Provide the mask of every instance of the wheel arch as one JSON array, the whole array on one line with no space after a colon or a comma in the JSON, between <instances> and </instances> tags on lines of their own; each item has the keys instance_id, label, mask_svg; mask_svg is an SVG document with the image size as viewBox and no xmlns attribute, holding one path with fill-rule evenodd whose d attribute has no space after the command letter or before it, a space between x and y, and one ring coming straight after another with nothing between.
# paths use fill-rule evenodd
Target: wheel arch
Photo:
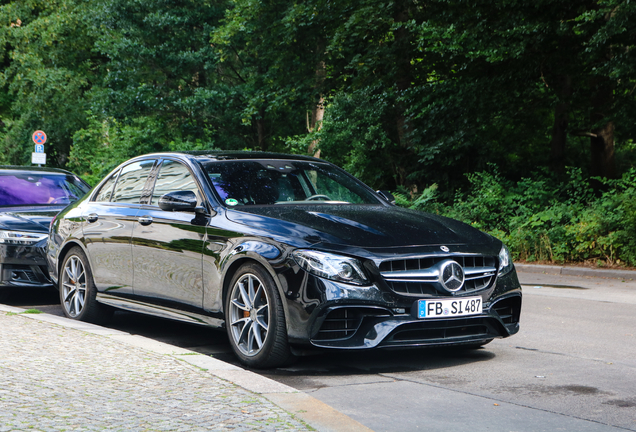
<instances>
[{"instance_id":1,"label":"wheel arch","mask_svg":"<svg viewBox=\"0 0 636 432\"><path fill-rule=\"evenodd\" d=\"M287 330L289 330L289 320L286 318L289 316L288 305L287 306L285 291L275 271L266 259L260 255L251 253L236 257L235 259L228 263L223 275L222 284L222 309L225 316L226 311L225 307L227 296L231 288L230 284L238 269L245 264L254 263L264 268L272 278L280 296L285 318L285 325Z\"/></svg>"},{"instance_id":2,"label":"wheel arch","mask_svg":"<svg viewBox=\"0 0 636 432\"><path fill-rule=\"evenodd\" d=\"M59 279L61 275L61 267L63 264L65 258L69 251L74 247L80 247L86 256L89 261L89 265L93 266L92 265L86 249L80 241L74 240L69 241L61 248L57 257L56 268L57 279L56 288L60 289L59 288Z\"/></svg>"}]
</instances>

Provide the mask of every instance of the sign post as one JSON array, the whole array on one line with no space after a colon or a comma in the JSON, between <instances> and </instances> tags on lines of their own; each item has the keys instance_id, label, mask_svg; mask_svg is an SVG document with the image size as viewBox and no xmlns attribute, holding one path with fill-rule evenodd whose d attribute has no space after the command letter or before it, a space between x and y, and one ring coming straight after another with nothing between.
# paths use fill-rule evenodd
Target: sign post
<instances>
[{"instance_id":1,"label":"sign post","mask_svg":"<svg viewBox=\"0 0 636 432\"><path fill-rule=\"evenodd\" d=\"M32 163L41 166L42 164L46 164L46 154L44 151L44 143L46 142L47 138L46 134L43 131L40 130L33 132L32 139L35 144L35 150L32 154Z\"/></svg>"}]
</instances>

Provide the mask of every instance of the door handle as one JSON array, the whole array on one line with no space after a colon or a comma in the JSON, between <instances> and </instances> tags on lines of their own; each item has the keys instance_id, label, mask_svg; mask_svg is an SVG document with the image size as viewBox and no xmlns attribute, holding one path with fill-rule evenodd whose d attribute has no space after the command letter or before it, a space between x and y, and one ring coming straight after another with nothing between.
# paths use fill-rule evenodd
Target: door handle
<instances>
[{"instance_id":1,"label":"door handle","mask_svg":"<svg viewBox=\"0 0 636 432\"><path fill-rule=\"evenodd\" d=\"M143 216L138 218L138 221L141 225L145 226L150 225L153 221L152 217L148 216Z\"/></svg>"},{"instance_id":2,"label":"door handle","mask_svg":"<svg viewBox=\"0 0 636 432\"><path fill-rule=\"evenodd\" d=\"M92 213L87 216L87 221L90 223L96 222L98 219L99 218L97 214L96 213Z\"/></svg>"}]
</instances>

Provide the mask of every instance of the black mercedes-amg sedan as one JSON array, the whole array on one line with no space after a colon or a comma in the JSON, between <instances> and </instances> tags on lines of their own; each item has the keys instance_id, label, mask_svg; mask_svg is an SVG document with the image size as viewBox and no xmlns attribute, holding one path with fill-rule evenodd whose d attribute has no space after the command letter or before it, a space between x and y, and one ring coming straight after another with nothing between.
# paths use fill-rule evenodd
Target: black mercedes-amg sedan
<instances>
[{"instance_id":1,"label":"black mercedes-amg sedan","mask_svg":"<svg viewBox=\"0 0 636 432\"><path fill-rule=\"evenodd\" d=\"M72 173L60 169L36 167L12 166L0 166L0 286L6 290L53 286L49 279L45 256L45 251L50 223L53 217L68 204L84 196L90 188L86 183Z\"/></svg>"},{"instance_id":2,"label":"black mercedes-amg sedan","mask_svg":"<svg viewBox=\"0 0 636 432\"><path fill-rule=\"evenodd\" d=\"M396 207L387 192L376 192L336 166L316 158L257 152L152 153L131 159L115 169L83 199L63 210L51 226L47 257L51 279L57 282L64 313L72 319L101 323L117 308L198 324L226 328L233 350L244 365L261 368L280 366L290 361L295 355L315 349L360 349L459 345L478 348L494 339L518 333L522 291L508 251L502 242L463 223L448 218Z\"/></svg>"}]
</instances>

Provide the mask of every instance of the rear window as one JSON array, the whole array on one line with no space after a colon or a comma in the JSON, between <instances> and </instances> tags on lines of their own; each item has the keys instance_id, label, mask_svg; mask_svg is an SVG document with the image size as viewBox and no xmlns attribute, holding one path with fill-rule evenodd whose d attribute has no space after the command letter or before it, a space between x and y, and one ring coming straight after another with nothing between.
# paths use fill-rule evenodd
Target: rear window
<instances>
[{"instance_id":1,"label":"rear window","mask_svg":"<svg viewBox=\"0 0 636 432\"><path fill-rule=\"evenodd\" d=\"M45 205L66 205L77 200L86 194L89 188L76 177L72 175L48 173L4 173L0 172L0 206Z\"/></svg>"}]
</instances>

